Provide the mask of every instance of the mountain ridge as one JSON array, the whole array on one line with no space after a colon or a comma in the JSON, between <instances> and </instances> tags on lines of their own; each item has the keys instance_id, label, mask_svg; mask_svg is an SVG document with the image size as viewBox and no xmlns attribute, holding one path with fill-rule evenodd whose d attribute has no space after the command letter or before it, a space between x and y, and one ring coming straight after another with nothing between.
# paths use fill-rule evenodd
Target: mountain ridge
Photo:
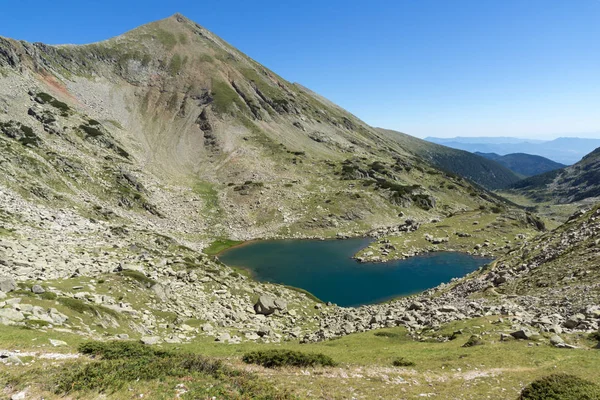
<instances>
[{"instance_id":1,"label":"mountain ridge","mask_svg":"<svg viewBox=\"0 0 600 400\"><path fill-rule=\"evenodd\" d=\"M475 154L465 151L430 142L396 131L377 128L379 131L384 132L407 148L411 150L414 154L432 163L442 169L465 177L482 186L492 190L506 187L520 180L521 176L516 175L514 172L494 160L490 160Z\"/></svg>"},{"instance_id":2,"label":"mountain ridge","mask_svg":"<svg viewBox=\"0 0 600 400\"><path fill-rule=\"evenodd\" d=\"M150 208L163 216L152 222L180 236L169 220L185 221L184 215L194 215L195 226L186 228L198 236L190 241L202 245L212 238L229 237L240 240L258 237L328 236L368 231L374 228L402 222L400 211L421 219L436 218L465 208L492 207L501 201L456 177L440 172L393 140L329 101L297 84L291 84L190 20L176 14L98 43L74 46L52 46L0 39L0 67L7 82L0 96L11 101L0 102L1 117L12 124L6 131L26 126L41 144L55 147L60 159L86 153L77 164L95 171L88 186L67 179L72 198L86 198L89 209L95 203L120 214L138 217L136 213ZM25 164L22 172L32 184L54 191L43 178L32 174L34 166ZM120 157L111 164L98 157L102 152L112 153L104 157ZM26 149L45 159L49 158L44 149ZM61 114L52 104L65 104L65 112ZM450 185L458 188L454 192L438 189Z\"/></svg>"},{"instance_id":3,"label":"mountain ridge","mask_svg":"<svg viewBox=\"0 0 600 400\"><path fill-rule=\"evenodd\" d=\"M566 165L558 163L543 157L522 153L513 153L501 156L495 153L486 153L474 152L478 155L498 162L507 168L525 177L537 175L554 170L566 167Z\"/></svg>"},{"instance_id":4,"label":"mountain ridge","mask_svg":"<svg viewBox=\"0 0 600 400\"><path fill-rule=\"evenodd\" d=\"M557 204L566 204L584 201L591 201L600 196L600 147L585 156L576 164L525 179L512 185L509 191L518 193L536 202L549 202Z\"/></svg>"}]
</instances>

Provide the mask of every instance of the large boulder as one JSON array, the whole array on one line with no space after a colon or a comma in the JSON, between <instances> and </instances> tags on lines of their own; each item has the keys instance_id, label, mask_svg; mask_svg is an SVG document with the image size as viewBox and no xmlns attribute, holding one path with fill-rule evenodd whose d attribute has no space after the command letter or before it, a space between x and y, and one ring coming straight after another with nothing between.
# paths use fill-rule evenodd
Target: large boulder
<instances>
[{"instance_id":1,"label":"large boulder","mask_svg":"<svg viewBox=\"0 0 600 400\"><path fill-rule=\"evenodd\" d=\"M8 293L17 289L17 285L15 280L13 278L4 276L5 277L0 277L0 292Z\"/></svg>"},{"instance_id":2,"label":"large boulder","mask_svg":"<svg viewBox=\"0 0 600 400\"><path fill-rule=\"evenodd\" d=\"M45 289L40 285L33 285L31 289L31 291L35 294L41 294L45 293Z\"/></svg>"},{"instance_id":3,"label":"large boulder","mask_svg":"<svg viewBox=\"0 0 600 400\"><path fill-rule=\"evenodd\" d=\"M532 331L527 328L524 328L517 331L511 333L511 334L515 339L528 340L539 334L536 332Z\"/></svg>"},{"instance_id":4,"label":"large boulder","mask_svg":"<svg viewBox=\"0 0 600 400\"><path fill-rule=\"evenodd\" d=\"M0 320L6 320L18 322L23 321L25 318L23 314L19 311L9 308L2 308L4 309L0 309Z\"/></svg>"},{"instance_id":5,"label":"large boulder","mask_svg":"<svg viewBox=\"0 0 600 400\"><path fill-rule=\"evenodd\" d=\"M271 315L277 310L283 310L288 306L285 302L281 300L272 298L272 297L265 295L261 295L258 300L254 305L254 309L257 314L267 315Z\"/></svg>"}]
</instances>

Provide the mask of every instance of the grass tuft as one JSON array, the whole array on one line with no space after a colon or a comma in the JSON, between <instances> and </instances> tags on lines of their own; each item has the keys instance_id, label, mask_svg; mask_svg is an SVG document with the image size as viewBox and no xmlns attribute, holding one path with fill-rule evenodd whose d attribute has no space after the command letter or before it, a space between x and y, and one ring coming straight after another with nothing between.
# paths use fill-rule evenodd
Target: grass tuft
<instances>
[{"instance_id":1,"label":"grass tuft","mask_svg":"<svg viewBox=\"0 0 600 400\"><path fill-rule=\"evenodd\" d=\"M408 367L417 365L415 363L415 362L408 360L403 357L396 358L398 359L393 360L392 365L395 367Z\"/></svg>"},{"instance_id":2,"label":"grass tuft","mask_svg":"<svg viewBox=\"0 0 600 400\"><path fill-rule=\"evenodd\" d=\"M116 318L121 318L118 312L103 306L88 303L81 300L67 297L58 297L58 302L64 306L74 311L82 314L87 313L94 315L108 314Z\"/></svg>"},{"instance_id":3,"label":"grass tuft","mask_svg":"<svg viewBox=\"0 0 600 400\"><path fill-rule=\"evenodd\" d=\"M144 274L142 272L131 270L124 270L119 273L123 276L128 277L140 283L144 286L149 288L150 287L151 287L157 283L156 281L148 277Z\"/></svg>"}]
</instances>

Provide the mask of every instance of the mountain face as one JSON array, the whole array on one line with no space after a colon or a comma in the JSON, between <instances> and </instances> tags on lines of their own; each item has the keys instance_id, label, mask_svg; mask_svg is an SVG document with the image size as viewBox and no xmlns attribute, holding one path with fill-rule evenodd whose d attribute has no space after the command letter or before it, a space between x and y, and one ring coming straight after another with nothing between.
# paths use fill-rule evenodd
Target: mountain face
<instances>
[{"instance_id":1,"label":"mountain face","mask_svg":"<svg viewBox=\"0 0 600 400\"><path fill-rule=\"evenodd\" d=\"M590 201L600 196L600 147L586 156L579 162L574 165L561 169L534 176L516 183L510 187L511 191L521 194L537 202L551 202L559 204L573 203L586 200Z\"/></svg>"},{"instance_id":2,"label":"mountain face","mask_svg":"<svg viewBox=\"0 0 600 400\"><path fill-rule=\"evenodd\" d=\"M475 154L497 162L520 175L527 177L541 174L566 167L566 165L558 163L543 157L522 153L509 154L502 156L495 153L484 153L476 152Z\"/></svg>"},{"instance_id":3,"label":"mountain face","mask_svg":"<svg viewBox=\"0 0 600 400\"><path fill-rule=\"evenodd\" d=\"M0 38L0 341L5 395L15 399L35 395L46 398L113 396L117 398L225 397L229 398L398 397L398 387L409 398L439 393L439 398L488 396L491 387L503 398L514 398L525 382L548 372L547 360L555 356L544 337L532 348L529 340L507 345L504 337L535 329L544 335L564 329L565 340L576 340L598 329L598 210L577 216L567 226L537 239L543 221L505 202L470 181L499 183L516 179L514 174L491 160L372 127L308 89L284 80L193 22L178 14L103 42L81 46L50 46ZM206 244L231 239L357 236L368 233L377 238L371 245L381 260L443 250L502 257L493 267L411 297L352 309L321 303L303 291L281 285L258 282L207 253ZM290 380L290 369L242 368L242 358L224 344L241 344L248 350L298 350L329 353L342 364L336 370L318 367L328 377L299 373ZM573 351L566 367L597 377L592 351ZM411 360L396 359L400 342L417 365L415 369L391 368L391 364L412 365ZM304 364L324 357L285 352L283 359ZM486 350L467 349L471 340L462 332L481 336ZM463 172L467 180L434 165ZM316 342L354 334L322 345ZM77 344L81 352L95 357L77 357Z\"/></svg>"},{"instance_id":4,"label":"mountain face","mask_svg":"<svg viewBox=\"0 0 600 400\"><path fill-rule=\"evenodd\" d=\"M444 174L407 150L398 141L375 130L347 112L301 86L287 82L198 25L178 14L103 42L80 46L50 46L0 38L0 124L2 183L28 201L59 207L71 207L90 217L108 222L132 220L141 226L175 236L196 248L217 237L244 239L260 237L328 236L353 233L400 222L399 211L422 218L446 216L454 211L492 205L498 202L460 178ZM503 170L505 184L515 177Z\"/></svg>"},{"instance_id":5,"label":"mountain face","mask_svg":"<svg viewBox=\"0 0 600 400\"><path fill-rule=\"evenodd\" d=\"M377 129L383 134L400 144L405 149L443 170L451 172L467 178L488 189L494 190L507 187L519 181L522 178L514 172L494 160L464 151L422 140L399 132L389 130Z\"/></svg>"},{"instance_id":6,"label":"mountain face","mask_svg":"<svg viewBox=\"0 0 600 400\"><path fill-rule=\"evenodd\" d=\"M600 139L571 138L573 137L560 138L550 141L541 141L510 138L475 138L472 140L469 138L454 138L450 139L442 138L430 138L426 140L450 147L471 152L492 153L503 155L517 153L523 153L541 156L562 164L571 165L581 160L581 158L596 148L600 146Z\"/></svg>"}]
</instances>

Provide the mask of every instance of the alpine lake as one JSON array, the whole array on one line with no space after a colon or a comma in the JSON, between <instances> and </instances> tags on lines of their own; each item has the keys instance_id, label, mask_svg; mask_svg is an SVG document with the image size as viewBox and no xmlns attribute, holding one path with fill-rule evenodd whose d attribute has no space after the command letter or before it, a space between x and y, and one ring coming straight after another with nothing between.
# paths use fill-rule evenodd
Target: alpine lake
<instances>
[{"instance_id":1,"label":"alpine lake","mask_svg":"<svg viewBox=\"0 0 600 400\"><path fill-rule=\"evenodd\" d=\"M282 284L304 289L323 301L335 303L341 306L357 306L382 302L394 298L414 294L447 282L454 278L462 277L491 262L491 259L471 256L463 253L447 252L430 253L405 259L379 263L359 263L351 257L361 249L369 245L373 239L367 238L358 238L343 240L278 240L249 242L222 252L218 257L225 264L246 269L259 281Z\"/></svg>"}]
</instances>

